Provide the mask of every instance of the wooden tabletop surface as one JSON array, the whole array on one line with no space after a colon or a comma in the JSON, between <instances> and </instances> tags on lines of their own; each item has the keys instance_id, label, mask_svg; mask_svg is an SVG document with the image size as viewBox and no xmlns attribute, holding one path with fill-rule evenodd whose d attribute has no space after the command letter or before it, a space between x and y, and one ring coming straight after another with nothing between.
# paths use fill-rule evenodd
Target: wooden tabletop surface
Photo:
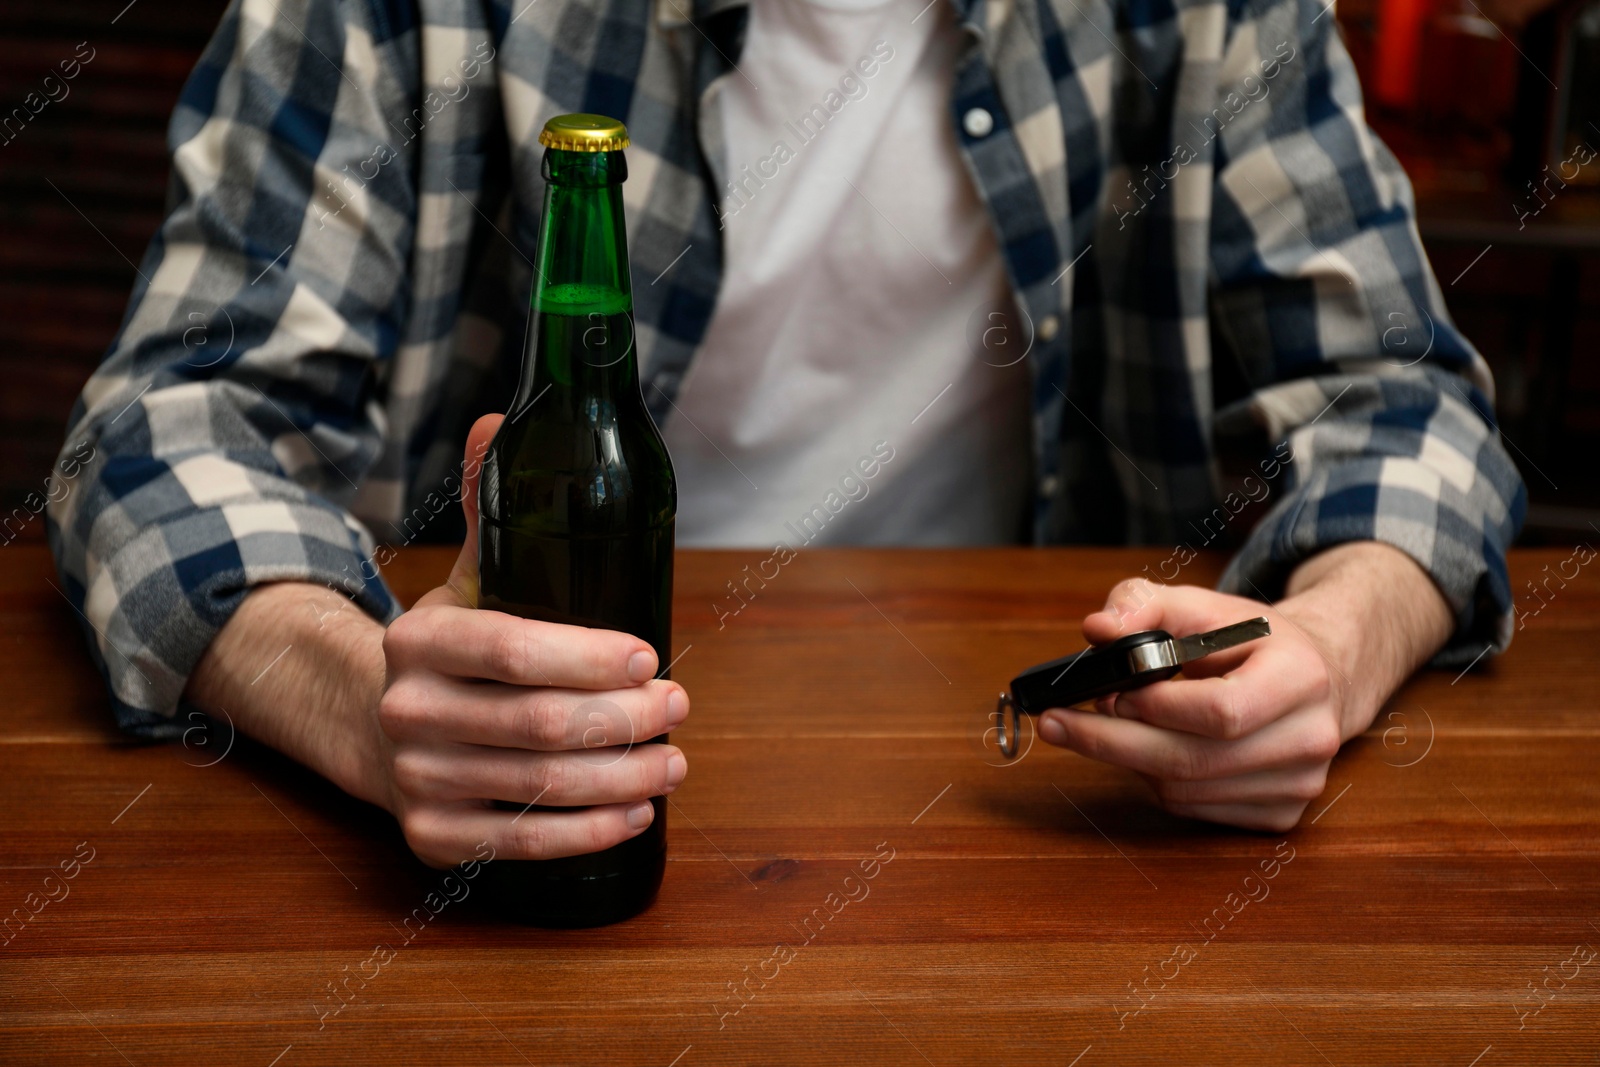
<instances>
[{"instance_id":1,"label":"wooden tabletop surface","mask_svg":"<svg viewBox=\"0 0 1600 1067\"><path fill-rule=\"evenodd\" d=\"M1346 747L1301 828L1276 837L1191 823L1163 814L1133 775L1039 744L1013 765L997 766L978 744L994 695L1016 669L1079 646L1077 623L1115 581L1166 555L1152 550L804 551L720 629L713 603L766 552L680 552L674 673L693 697L692 717L675 735L692 769L670 805L670 860L660 900L640 918L598 931L544 932L504 925L440 894L445 876L414 861L389 818L249 740L198 728L186 744L147 746L120 739L44 549L0 547L0 912L13 916L0 945L0 1064L641 1064L1237 1064L1595 1064L1600 1056L1600 743L1594 687L1600 632L1600 573L1586 569L1537 601L1524 582L1575 567L1569 551L1518 552L1511 568L1526 623L1508 654L1465 673L1423 672L1364 735ZM452 552L411 548L388 573L408 602L446 574ZM1182 577L1209 584L1220 561L1196 561Z\"/></svg>"}]
</instances>

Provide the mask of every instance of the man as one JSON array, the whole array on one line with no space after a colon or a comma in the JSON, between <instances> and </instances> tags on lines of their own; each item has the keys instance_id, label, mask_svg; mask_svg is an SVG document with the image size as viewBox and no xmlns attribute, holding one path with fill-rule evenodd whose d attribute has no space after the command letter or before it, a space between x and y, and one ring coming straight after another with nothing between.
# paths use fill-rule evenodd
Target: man
<instances>
[{"instance_id":1,"label":"man","mask_svg":"<svg viewBox=\"0 0 1600 1067\"><path fill-rule=\"evenodd\" d=\"M123 331L85 390L65 446L94 445L79 491L52 507L52 541L70 592L90 622L121 726L149 738L181 732L180 702L227 712L238 727L394 813L423 860L448 865L487 839L502 857L556 856L598 849L637 833L687 769L673 745L587 752L576 708L601 696L617 708L609 737L652 736L684 720L689 702L642 640L475 611L475 464L497 422L518 363L540 193L538 131L551 114L585 110L623 118L632 134L626 195L644 389L679 471L682 544L1133 542L1161 546L1082 628L1093 643L1150 626L1185 634L1269 612L1275 637L1213 657L1190 676L1040 721L1045 740L1144 774L1169 811L1240 826L1288 829L1323 787L1329 762L1412 671L1432 657L1464 663L1510 640L1505 552L1521 521L1525 491L1493 428L1488 369L1450 323L1415 233L1406 179L1364 125L1355 76L1325 7L1311 0L1155 5L1062 0L532 0L417 5L239 0L201 60L172 119L173 210L147 254ZM465 540L451 577L402 616L376 573L396 545L447 531ZM1180 583L1197 548L1242 542L1218 592ZM513 819L485 799L589 807ZM879 459L873 480L826 495L868 450ZM458 492L468 523L450 529Z\"/></svg>"}]
</instances>

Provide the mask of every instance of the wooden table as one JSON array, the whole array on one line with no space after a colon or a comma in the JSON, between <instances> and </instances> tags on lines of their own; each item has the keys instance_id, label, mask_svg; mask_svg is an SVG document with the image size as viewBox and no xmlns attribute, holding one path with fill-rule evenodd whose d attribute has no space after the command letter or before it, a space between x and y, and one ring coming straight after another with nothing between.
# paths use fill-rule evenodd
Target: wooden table
<instances>
[{"instance_id":1,"label":"wooden table","mask_svg":"<svg viewBox=\"0 0 1600 1067\"><path fill-rule=\"evenodd\" d=\"M680 553L675 674L693 694L694 713L676 736L692 766L670 809L671 858L661 900L641 918L604 930L550 933L496 924L464 901L428 910L444 876L412 860L391 820L251 742L196 732L189 745L137 746L118 737L43 548L0 548L0 735L6 832L0 836L0 907L33 913L0 948L0 1062L11 1064L587 1064L960 1063L1141 1064L1594 1064L1600 1047L1600 959L1580 964L1600 941L1600 733L1594 715L1600 571L1586 568L1530 617L1508 656L1466 674L1425 672L1337 759L1327 792L1298 831L1276 837L1198 825L1162 814L1134 776L1040 744L1013 766L992 766L974 743L994 694L1014 669L1078 645L1076 622L1116 580L1167 554L1156 550L804 551L720 630L711 604L764 553ZM389 573L407 600L444 576L452 552L414 548ZM1570 556L1541 550L1514 557L1515 587ZM1209 583L1219 561L1203 560L1183 577Z\"/></svg>"}]
</instances>

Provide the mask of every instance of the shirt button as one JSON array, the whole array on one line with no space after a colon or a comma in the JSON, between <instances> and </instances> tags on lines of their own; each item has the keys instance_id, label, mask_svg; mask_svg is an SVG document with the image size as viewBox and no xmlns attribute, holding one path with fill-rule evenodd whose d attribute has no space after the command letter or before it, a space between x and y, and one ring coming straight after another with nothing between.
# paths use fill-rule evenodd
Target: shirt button
<instances>
[{"instance_id":1,"label":"shirt button","mask_svg":"<svg viewBox=\"0 0 1600 1067\"><path fill-rule=\"evenodd\" d=\"M1037 332L1039 339L1047 343L1053 340L1058 334L1060 325L1058 317L1054 315L1049 315L1040 321Z\"/></svg>"},{"instance_id":2,"label":"shirt button","mask_svg":"<svg viewBox=\"0 0 1600 1067\"><path fill-rule=\"evenodd\" d=\"M994 129L994 120L992 115L988 110L981 108L972 108L964 114L962 124L966 133L973 138L984 138Z\"/></svg>"},{"instance_id":3,"label":"shirt button","mask_svg":"<svg viewBox=\"0 0 1600 1067\"><path fill-rule=\"evenodd\" d=\"M1060 486L1060 479L1055 475L1047 475L1040 481L1040 495L1047 498L1055 496Z\"/></svg>"}]
</instances>

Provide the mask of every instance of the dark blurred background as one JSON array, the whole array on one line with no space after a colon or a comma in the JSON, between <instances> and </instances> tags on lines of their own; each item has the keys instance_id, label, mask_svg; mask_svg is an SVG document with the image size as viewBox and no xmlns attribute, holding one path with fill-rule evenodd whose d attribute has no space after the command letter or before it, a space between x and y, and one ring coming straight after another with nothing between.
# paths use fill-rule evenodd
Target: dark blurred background
<instances>
[{"instance_id":1,"label":"dark blurred background","mask_svg":"<svg viewBox=\"0 0 1600 1067\"><path fill-rule=\"evenodd\" d=\"M1335 14L1366 88L1369 120L1400 158L1416 187L1421 232L1453 316L1494 367L1502 426L1530 490L1531 510L1523 542L1569 544L1595 533L1600 517L1600 366L1580 358L1600 337L1600 0L1340 0ZM0 211L5 238L0 247L0 523L0 541L19 537L43 539L43 520L23 506L30 493L43 493L76 394L119 326L138 260L161 218L166 186L165 123L185 78L225 6L222 0L86 0L68 5L0 1Z\"/></svg>"}]
</instances>

